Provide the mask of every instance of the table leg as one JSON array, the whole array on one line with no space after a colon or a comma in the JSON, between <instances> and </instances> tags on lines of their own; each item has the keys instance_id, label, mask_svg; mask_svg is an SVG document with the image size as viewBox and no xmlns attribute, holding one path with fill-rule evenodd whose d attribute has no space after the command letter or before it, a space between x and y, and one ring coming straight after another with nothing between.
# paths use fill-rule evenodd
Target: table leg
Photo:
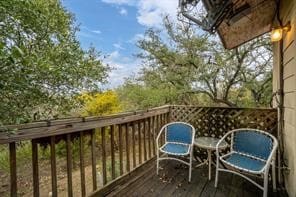
<instances>
[{"instance_id":1,"label":"table leg","mask_svg":"<svg viewBox=\"0 0 296 197\"><path fill-rule=\"evenodd\" d=\"M211 179L211 167L212 163L211 150L207 150L208 154L208 158L209 164L208 162L209 166L208 164L209 170L209 177L208 177L210 181Z\"/></svg>"}]
</instances>

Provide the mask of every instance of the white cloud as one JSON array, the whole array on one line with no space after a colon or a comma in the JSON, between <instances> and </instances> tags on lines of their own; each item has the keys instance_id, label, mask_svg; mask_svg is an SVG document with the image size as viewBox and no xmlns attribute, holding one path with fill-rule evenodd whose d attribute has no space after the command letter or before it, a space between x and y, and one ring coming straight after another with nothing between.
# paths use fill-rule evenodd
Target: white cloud
<instances>
[{"instance_id":1,"label":"white cloud","mask_svg":"<svg viewBox=\"0 0 296 197\"><path fill-rule=\"evenodd\" d=\"M174 20L176 20L177 16L178 0L102 0L103 2L118 5L125 5L134 6L137 8L138 12L137 20L139 24L149 27L160 27L164 15L168 15Z\"/></svg>"},{"instance_id":2,"label":"white cloud","mask_svg":"<svg viewBox=\"0 0 296 197\"><path fill-rule=\"evenodd\" d=\"M144 39L145 35L144 37L144 34L138 33L140 34L135 34L131 39L127 41L127 43L136 44L137 42L138 41Z\"/></svg>"},{"instance_id":3,"label":"white cloud","mask_svg":"<svg viewBox=\"0 0 296 197\"><path fill-rule=\"evenodd\" d=\"M90 32L96 33L94 34L99 34L103 33L99 30L93 30Z\"/></svg>"},{"instance_id":4,"label":"white cloud","mask_svg":"<svg viewBox=\"0 0 296 197\"><path fill-rule=\"evenodd\" d=\"M125 16L129 13L128 12L125 8L121 8L119 12L121 16L122 15Z\"/></svg>"},{"instance_id":5,"label":"white cloud","mask_svg":"<svg viewBox=\"0 0 296 197\"><path fill-rule=\"evenodd\" d=\"M133 5L136 1L137 0L102 0L102 2L113 4L121 5L125 4L129 5Z\"/></svg>"},{"instance_id":6,"label":"white cloud","mask_svg":"<svg viewBox=\"0 0 296 197\"><path fill-rule=\"evenodd\" d=\"M164 15L168 15L174 20L175 20L177 15L178 1L176 0L140 0L138 6L138 15L137 19L140 24L145 26L152 27L159 27L162 23L162 19Z\"/></svg>"},{"instance_id":7,"label":"white cloud","mask_svg":"<svg viewBox=\"0 0 296 197\"><path fill-rule=\"evenodd\" d=\"M113 46L117 49L121 50L125 50L124 46L123 48L122 45L119 43L114 43Z\"/></svg>"},{"instance_id":8,"label":"white cloud","mask_svg":"<svg viewBox=\"0 0 296 197\"><path fill-rule=\"evenodd\" d=\"M114 50L103 62L110 65L110 66L114 68L109 75L109 83L103 88L113 88L123 84L125 78L126 78L132 75L130 74L136 73L139 71L141 62L139 59L127 57L122 55L118 50Z\"/></svg>"}]
</instances>

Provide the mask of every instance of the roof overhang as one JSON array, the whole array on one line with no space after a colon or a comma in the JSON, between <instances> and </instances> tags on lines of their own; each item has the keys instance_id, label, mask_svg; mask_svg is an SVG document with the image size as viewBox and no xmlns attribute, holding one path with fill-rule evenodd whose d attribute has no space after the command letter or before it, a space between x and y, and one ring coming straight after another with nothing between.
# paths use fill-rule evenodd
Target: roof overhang
<instances>
[{"instance_id":1,"label":"roof overhang","mask_svg":"<svg viewBox=\"0 0 296 197\"><path fill-rule=\"evenodd\" d=\"M230 49L236 48L244 43L270 31L271 31L272 24L276 13L277 5L276 0L201 0L205 9L207 14L204 20L198 21L193 21L200 25L203 29L212 33L217 32L222 41L225 48ZM197 2L200 0L180 0L186 2ZM186 12L182 14L186 17L191 15L187 12ZM194 18L194 16L190 19Z\"/></svg>"},{"instance_id":2,"label":"roof overhang","mask_svg":"<svg viewBox=\"0 0 296 197\"><path fill-rule=\"evenodd\" d=\"M237 47L253 39L266 33L271 31L272 25L273 20L276 12L276 5L275 1L271 0L244 0L237 3L237 8L242 7L245 5L249 5L249 8L245 9L242 13L237 15L230 19L224 19L217 29L220 38L225 48L232 49Z\"/></svg>"}]
</instances>

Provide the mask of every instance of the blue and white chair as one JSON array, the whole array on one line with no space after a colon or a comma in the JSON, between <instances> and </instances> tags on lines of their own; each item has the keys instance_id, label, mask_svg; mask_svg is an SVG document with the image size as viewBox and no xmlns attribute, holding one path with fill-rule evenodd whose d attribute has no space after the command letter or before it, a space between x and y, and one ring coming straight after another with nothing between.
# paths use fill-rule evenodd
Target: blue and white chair
<instances>
[{"instance_id":1,"label":"blue and white chair","mask_svg":"<svg viewBox=\"0 0 296 197\"><path fill-rule=\"evenodd\" d=\"M191 180L192 160L195 130L193 126L187 123L181 122L174 122L167 124L162 127L156 139L157 151L157 175L159 171L159 161L164 160L175 160L183 163L189 166L189 183ZM165 140L164 144L160 147L159 139L161 135L164 131L165 139ZM171 156L177 156L184 157L189 156L189 162L187 162L183 159L174 157ZM161 151L162 155L160 156L159 154Z\"/></svg>"},{"instance_id":2,"label":"blue and white chair","mask_svg":"<svg viewBox=\"0 0 296 197\"><path fill-rule=\"evenodd\" d=\"M263 190L263 197L267 197L268 189L268 177L270 166L272 164L272 171L273 189L275 190L276 186L275 173L275 157L276 151L278 144L277 139L272 135L264 131L253 129L243 128L245 129L236 129L228 132L218 143L216 147L217 162L216 171L215 187L217 187L219 174L220 171L225 172L230 172L240 176L246 179L262 190ZM224 140L230 137L231 143L230 152L221 156L218 149L220 143ZM257 183L253 180L245 175L260 175L264 180L263 186ZM226 168L223 168L220 162L223 163Z\"/></svg>"}]
</instances>

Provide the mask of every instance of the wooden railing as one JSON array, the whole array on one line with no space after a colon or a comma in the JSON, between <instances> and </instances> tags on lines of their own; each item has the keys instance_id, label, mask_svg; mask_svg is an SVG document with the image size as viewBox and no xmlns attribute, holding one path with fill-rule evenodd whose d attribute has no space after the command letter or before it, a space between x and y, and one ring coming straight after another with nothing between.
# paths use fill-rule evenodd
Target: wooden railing
<instances>
[{"instance_id":1,"label":"wooden railing","mask_svg":"<svg viewBox=\"0 0 296 197\"><path fill-rule=\"evenodd\" d=\"M22 147L23 143L30 143L32 154L32 184L29 186L33 196L38 196L43 195L45 186L40 184L41 174L45 165L39 165L42 156L39 150L48 146L49 154L51 195L56 196L60 194L59 173L59 163L64 163L66 182L62 189L68 191L64 194L70 196L76 195L81 196L85 196L90 194L94 191L98 191L117 181L151 159L155 157L155 139L161 127L165 124L171 121L182 121L191 123L196 129L198 136L207 136L220 137L228 131L237 128L245 127L262 129L271 132L275 132L277 123L277 113L275 109L257 109L235 108L211 107L181 106L166 106L144 111L126 113L105 117L91 117L55 120L6 127L15 132L0 132L0 145L8 144L9 156L9 175L8 179L10 190L10 196L17 196L19 183L17 163L17 155L18 149ZM65 154L64 158L58 157L56 148L62 143L64 143ZM74 155L78 155L79 165L74 167L73 161L76 159ZM79 171L79 188L77 185L76 171Z\"/></svg>"},{"instance_id":2,"label":"wooden railing","mask_svg":"<svg viewBox=\"0 0 296 197\"><path fill-rule=\"evenodd\" d=\"M165 106L159 108L104 117L91 117L68 119L64 119L33 123L15 126L9 126L5 128L15 132L8 133L6 132L0 132L0 144L8 144L9 150L10 190L10 196L19 196L18 187L21 183L18 182L17 155L17 150L23 146L21 144L30 142L32 149L32 171L33 183L31 188L33 196L47 195L57 196L59 192L58 189L57 161L61 159L57 156L56 147L61 141L65 143L66 158L67 196L73 196L73 191L77 191L77 184L73 187L73 181L78 182L73 177L73 154L78 154L73 150L73 146L76 145L75 140L78 140L78 148L74 149L79 153L80 185L79 193L75 196L85 196L98 189L110 182L128 173L141 164L155 156L155 140L157 133L163 125L169 121L169 106ZM41 169L38 149L49 146L50 152L50 156L49 160L50 164L51 190L45 195L43 189L40 189L40 177L39 173L45 169ZM87 181L85 180L91 176L92 188L86 191ZM86 174L87 159L90 159L91 173ZM98 185L99 180L98 174L100 174L102 179L102 184ZM88 157L86 153L86 147L91 152ZM100 167L100 172L97 171Z\"/></svg>"}]
</instances>

